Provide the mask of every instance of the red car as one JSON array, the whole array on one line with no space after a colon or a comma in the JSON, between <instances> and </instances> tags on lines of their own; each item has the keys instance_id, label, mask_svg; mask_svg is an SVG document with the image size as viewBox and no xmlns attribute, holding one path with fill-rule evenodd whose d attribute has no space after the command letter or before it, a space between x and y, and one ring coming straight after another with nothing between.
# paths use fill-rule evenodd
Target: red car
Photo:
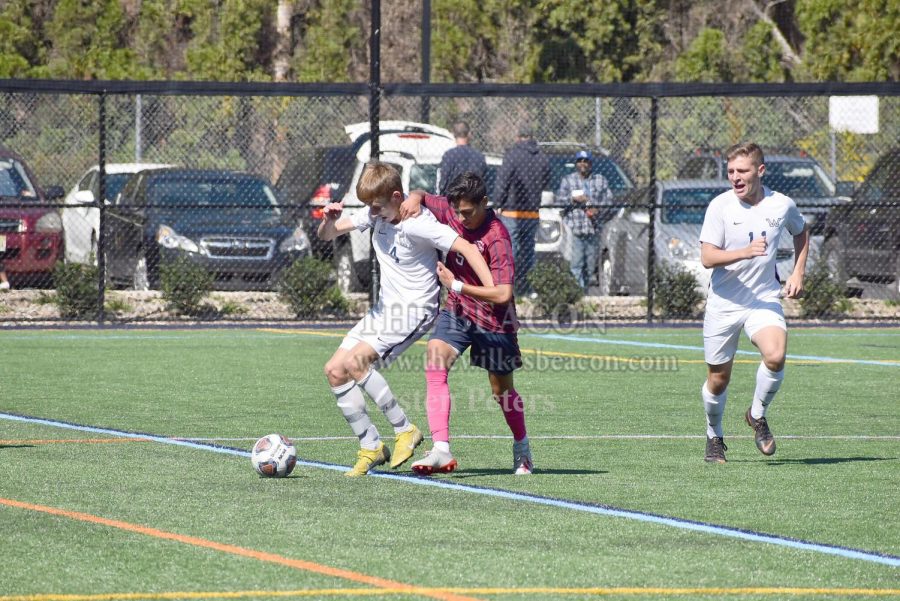
<instances>
[{"instance_id":1,"label":"red car","mask_svg":"<svg viewBox=\"0 0 900 601\"><path fill-rule=\"evenodd\" d=\"M58 200L64 198L65 192L61 186L51 186L45 189L39 186L33 174L18 154L0 147L0 264L15 284L29 286L49 281L55 264L63 255L62 219L56 208L48 205L48 201Z\"/></svg>"}]
</instances>

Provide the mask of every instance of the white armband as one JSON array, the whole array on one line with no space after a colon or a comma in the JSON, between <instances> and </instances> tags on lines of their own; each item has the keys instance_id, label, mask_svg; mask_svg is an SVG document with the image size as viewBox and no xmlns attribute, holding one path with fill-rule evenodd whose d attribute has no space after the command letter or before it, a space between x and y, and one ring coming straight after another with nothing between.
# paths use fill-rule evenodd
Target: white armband
<instances>
[{"instance_id":1,"label":"white armband","mask_svg":"<svg viewBox=\"0 0 900 601\"><path fill-rule=\"evenodd\" d=\"M463 283L459 280L454 280L451 285L451 290L457 293L461 293L463 288Z\"/></svg>"}]
</instances>

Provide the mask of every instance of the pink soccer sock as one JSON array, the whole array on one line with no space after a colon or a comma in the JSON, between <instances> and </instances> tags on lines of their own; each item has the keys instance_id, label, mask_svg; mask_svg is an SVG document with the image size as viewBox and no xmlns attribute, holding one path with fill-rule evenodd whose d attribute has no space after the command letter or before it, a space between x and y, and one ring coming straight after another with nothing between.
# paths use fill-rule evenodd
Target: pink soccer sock
<instances>
[{"instance_id":1,"label":"pink soccer sock","mask_svg":"<svg viewBox=\"0 0 900 601\"><path fill-rule=\"evenodd\" d=\"M516 441L524 439L527 435L524 412L524 403L515 389L511 389L496 399L500 405L507 423Z\"/></svg>"},{"instance_id":2,"label":"pink soccer sock","mask_svg":"<svg viewBox=\"0 0 900 601\"><path fill-rule=\"evenodd\" d=\"M448 382L448 370L444 368L430 367L425 368L427 389L426 394L426 408L429 426L433 442L449 442L449 428L451 400Z\"/></svg>"}]
</instances>

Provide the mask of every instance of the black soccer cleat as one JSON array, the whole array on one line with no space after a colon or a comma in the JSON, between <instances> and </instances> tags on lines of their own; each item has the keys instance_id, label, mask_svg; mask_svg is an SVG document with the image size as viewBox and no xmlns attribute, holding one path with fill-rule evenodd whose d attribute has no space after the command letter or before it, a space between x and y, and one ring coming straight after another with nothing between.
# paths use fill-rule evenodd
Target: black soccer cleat
<instances>
[{"instance_id":1,"label":"black soccer cleat","mask_svg":"<svg viewBox=\"0 0 900 601\"><path fill-rule=\"evenodd\" d=\"M725 455L727 448L722 437L714 437L710 438L707 438L706 451L704 459L706 462L723 463L727 462Z\"/></svg>"},{"instance_id":2,"label":"black soccer cleat","mask_svg":"<svg viewBox=\"0 0 900 601\"><path fill-rule=\"evenodd\" d=\"M755 442L758 449L761 453L767 456L775 454L776 446L774 438L768 426L766 418L762 417L758 419L754 419L751 414L751 410L748 409L745 415L746 422L755 432Z\"/></svg>"}]
</instances>

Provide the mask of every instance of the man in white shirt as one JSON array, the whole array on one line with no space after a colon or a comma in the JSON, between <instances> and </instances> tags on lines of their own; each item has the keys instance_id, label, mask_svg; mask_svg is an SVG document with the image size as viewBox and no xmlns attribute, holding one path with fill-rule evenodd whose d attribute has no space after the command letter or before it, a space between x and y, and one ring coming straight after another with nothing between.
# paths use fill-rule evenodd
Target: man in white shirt
<instances>
[{"instance_id":1,"label":"man in white shirt","mask_svg":"<svg viewBox=\"0 0 900 601\"><path fill-rule=\"evenodd\" d=\"M430 212L424 211L417 217L399 221L399 207L404 198L400 174L390 164L370 160L357 183L357 197L370 208L349 217L342 216L342 203L327 204L318 232L320 239L329 240L356 229L361 231L372 228L374 249L381 271L381 286L377 302L347 335L325 366L325 373L341 411L360 443L357 462L346 476L364 476L370 469L391 460L391 467L396 468L409 459L423 438L419 429L410 422L383 377L374 367L385 367L430 329L438 313L440 286L437 276L438 252L454 251L465 257L485 286L494 286L491 272L478 249L462 238L450 227L439 223ZM394 453L388 451L368 415L363 390L373 399L395 430Z\"/></svg>"},{"instance_id":2,"label":"man in white shirt","mask_svg":"<svg viewBox=\"0 0 900 601\"><path fill-rule=\"evenodd\" d=\"M754 398L745 415L746 423L754 429L756 446L765 455L775 454L775 442L767 423L766 410L783 381L787 339L786 328L780 297L798 298L803 290L803 279L809 247L808 229L793 200L784 195L765 188L761 181L765 168L762 150L755 143L742 143L727 150L727 173L732 189L714 198L707 209L700 237L702 265L713 269L710 284L703 328L705 359L708 366L708 377L701 389L707 420L706 462L726 463L722 420L734 359L742 328L760 352L762 360L757 372ZM782 288L776 269L776 252L781 234L785 230L794 238L795 262L793 271Z\"/></svg>"}]
</instances>

